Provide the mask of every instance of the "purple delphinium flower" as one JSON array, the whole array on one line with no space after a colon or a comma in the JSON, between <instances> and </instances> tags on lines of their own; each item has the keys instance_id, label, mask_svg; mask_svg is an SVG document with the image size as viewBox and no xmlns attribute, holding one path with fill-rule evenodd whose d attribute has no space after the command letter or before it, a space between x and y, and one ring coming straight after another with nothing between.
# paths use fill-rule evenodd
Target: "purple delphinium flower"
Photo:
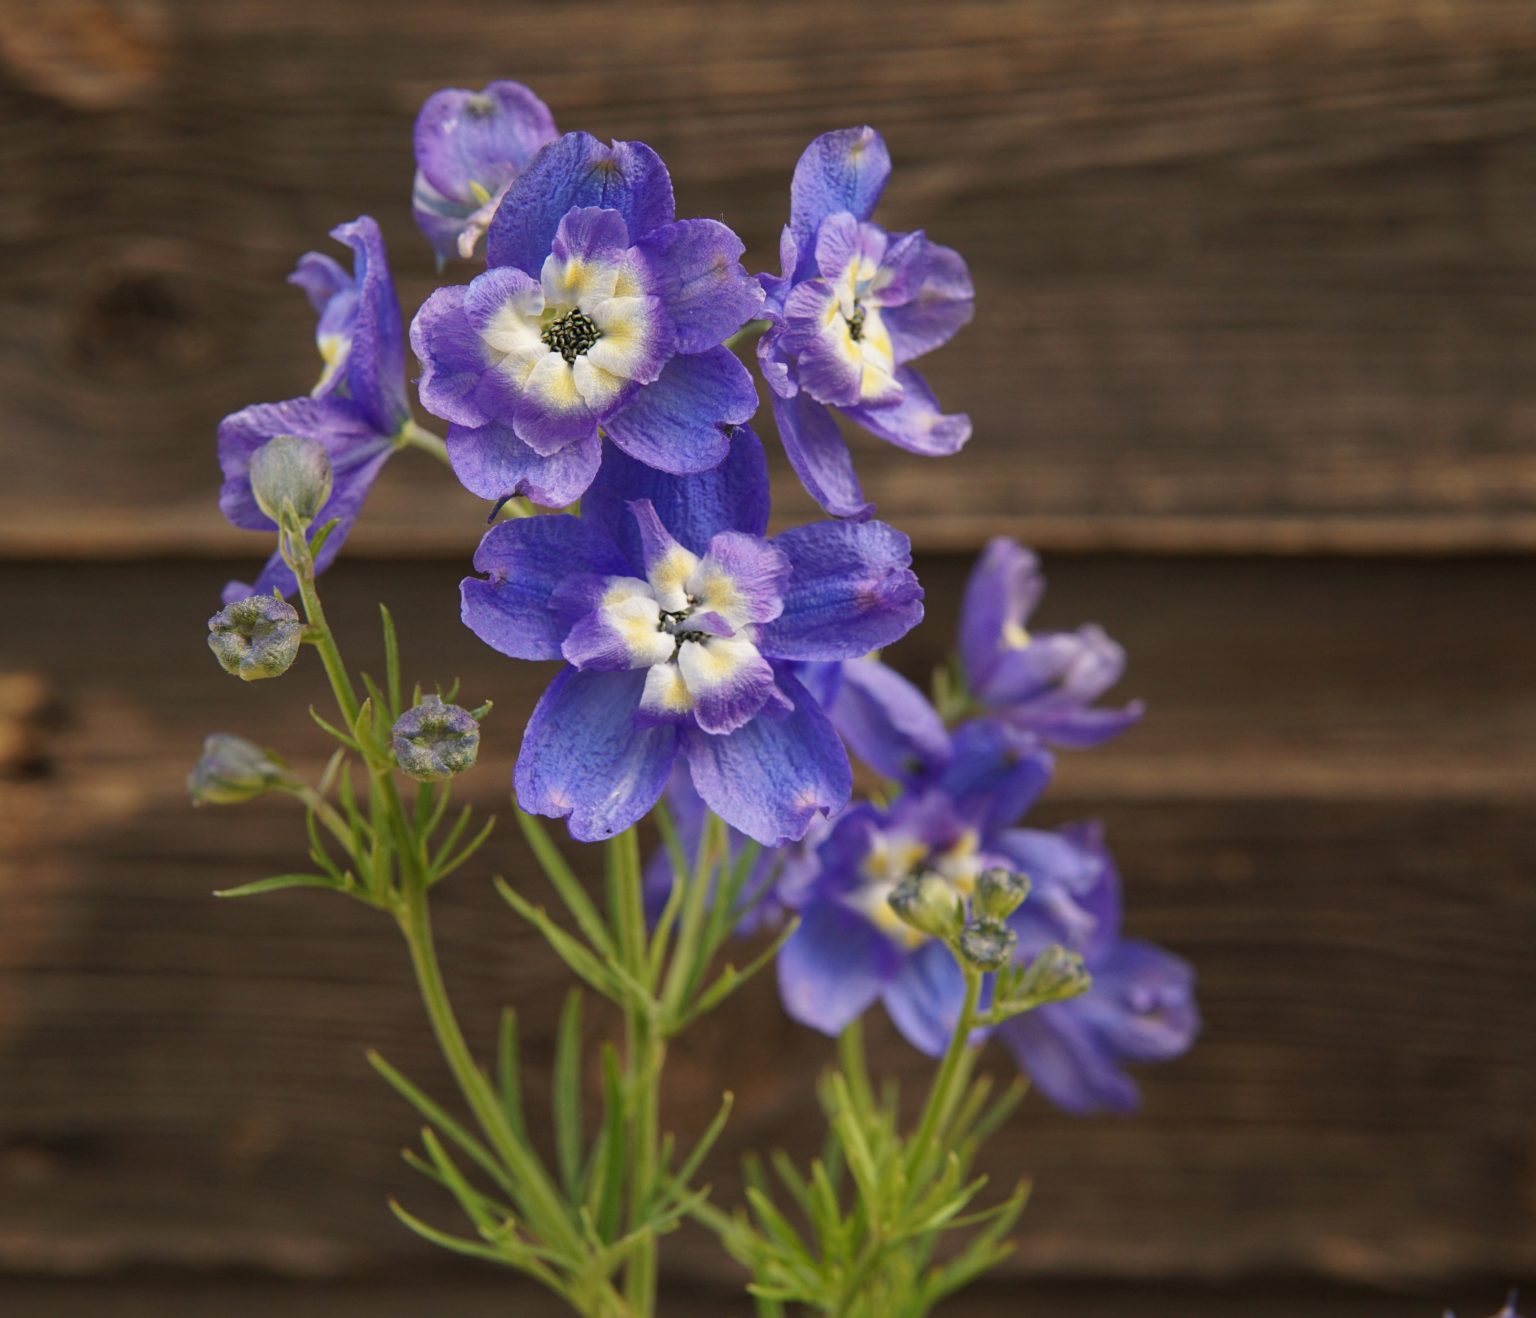
<instances>
[{"instance_id":1,"label":"purple delphinium flower","mask_svg":"<svg viewBox=\"0 0 1536 1318\"><path fill-rule=\"evenodd\" d=\"M1082 853L1054 834L1015 825L1049 781L1052 758L1032 737L991 721L979 721L957 728L945 751L948 763L927 786L909 786L887 808L861 802L841 814L818 852L819 875L797 902L801 923L778 956L781 998L790 1017L833 1036L880 999L900 1031L915 1046L935 1056L945 1048L962 1006L963 980L949 947L902 922L888 902L900 881L921 869L947 880L961 898L970 895L981 872L994 865L1027 872L1035 887L1031 899L1070 907L1073 892L1092 879Z\"/></svg>"},{"instance_id":2,"label":"purple delphinium flower","mask_svg":"<svg viewBox=\"0 0 1536 1318\"><path fill-rule=\"evenodd\" d=\"M955 251L929 241L922 232L892 234L869 221L890 172L890 158L882 137L869 127L827 133L812 142L798 162L792 183L790 220L781 239L782 275L761 277L767 296L764 312L772 323L758 343L759 359L771 392L771 404L789 460L808 492L832 515L860 518L871 514L833 415L836 411L882 439L915 453L933 456L955 453L971 435L969 417L943 414L928 385L908 363L949 340L972 317L973 289L965 262Z\"/></svg>"},{"instance_id":3,"label":"purple delphinium flower","mask_svg":"<svg viewBox=\"0 0 1536 1318\"><path fill-rule=\"evenodd\" d=\"M1170 1060L1188 1050L1201 1025L1194 995L1195 972L1186 961L1152 944L1122 938L1120 878L1097 825L1089 824L1065 828L1062 835L1083 854L1096 860L1094 884L1076 896L1072 921L1031 898L1009 920L1019 939L1019 956L1026 961L1056 943L1080 954L1093 983L1082 996L1042 1006L1004 1022L997 1031L1031 1081L1057 1106L1074 1113L1133 1110L1139 1102L1139 1089L1123 1064Z\"/></svg>"},{"instance_id":4,"label":"purple delphinium flower","mask_svg":"<svg viewBox=\"0 0 1536 1318\"><path fill-rule=\"evenodd\" d=\"M506 190L542 147L558 137L554 121L547 105L522 83L507 80L492 82L479 93L463 89L442 89L426 99L415 123L414 136L416 167L412 203L416 223L438 254L439 265L455 255L469 260Z\"/></svg>"},{"instance_id":5,"label":"purple delphinium flower","mask_svg":"<svg viewBox=\"0 0 1536 1318\"><path fill-rule=\"evenodd\" d=\"M1145 708L1139 700L1118 709L1092 708L1093 703L1119 680L1125 668L1125 651L1098 627L1090 624L1072 632L1030 634L1024 626L1044 592L1045 584L1036 555L1013 540L1000 537L992 540L976 563L966 587L959 630L959 649L969 693L986 711L1061 747L1090 747L1109 739L1140 720Z\"/></svg>"},{"instance_id":6,"label":"purple delphinium flower","mask_svg":"<svg viewBox=\"0 0 1536 1318\"><path fill-rule=\"evenodd\" d=\"M404 374L404 346L400 311L379 227L371 217L364 216L331 230L331 236L354 249L354 270L350 276L330 257L311 252L301 259L291 279L306 291L318 314L317 338L325 368L313 394L279 403L253 405L224 418L218 429L218 452L224 478L219 507L232 524L243 529L275 531L275 523L256 504L248 474L252 455L278 434L314 439L324 445L334 475L331 495L312 522L315 528L335 519L339 522L319 553L316 570L324 570L335 557L409 417ZM253 584L230 582L222 593L225 604L255 593L292 595L298 585L279 554L274 553Z\"/></svg>"},{"instance_id":7,"label":"purple delphinium flower","mask_svg":"<svg viewBox=\"0 0 1536 1318\"><path fill-rule=\"evenodd\" d=\"M501 523L487 534L474 559L479 576L463 583L463 618L494 649L516 658L567 661L531 716L514 781L520 804L529 812L568 819L572 836L584 841L609 837L641 818L657 801L680 753L703 802L732 827L768 846L799 838L817 814L841 809L851 790L847 755L827 717L787 668L795 660L834 660L890 643L915 625L923 611L906 536L881 523L817 522L765 540L769 492L762 444L744 427L732 436L724 462L692 477L663 474L611 449L577 516L553 515Z\"/></svg>"},{"instance_id":8,"label":"purple delphinium flower","mask_svg":"<svg viewBox=\"0 0 1536 1318\"><path fill-rule=\"evenodd\" d=\"M440 288L427 299L411 326L411 343L424 368L418 387L423 406L451 424L446 439L455 474L472 493L497 500L522 492L545 506L563 506L580 497L597 474L603 435L630 457L657 470L679 475L708 470L726 457L728 427L748 421L758 405L751 376L722 342L756 314L764 294L739 264L743 246L731 229L711 219L675 221L671 181L659 156L642 142L603 143L575 132L545 147L509 187L491 222L487 242L488 270L466 286Z\"/></svg>"}]
</instances>

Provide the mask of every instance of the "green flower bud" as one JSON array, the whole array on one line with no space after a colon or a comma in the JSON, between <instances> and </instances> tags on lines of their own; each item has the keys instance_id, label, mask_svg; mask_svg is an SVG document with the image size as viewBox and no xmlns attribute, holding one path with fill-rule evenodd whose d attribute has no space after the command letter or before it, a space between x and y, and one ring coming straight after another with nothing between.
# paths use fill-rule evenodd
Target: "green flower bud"
<instances>
[{"instance_id":1,"label":"green flower bud","mask_svg":"<svg viewBox=\"0 0 1536 1318\"><path fill-rule=\"evenodd\" d=\"M891 910L906 924L929 936L951 940L958 934L963 920L963 909L960 897L949 882L930 871L920 871L909 875L896 885L887 898Z\"/></svg>"},{"instance_id":2,"label":"green flower bud","mask_svg":"<svg viewBox=\"0 0 1536 1318\"><path fill-rule=\"evenodd\" d=\"M229 604L210 619L208 643L224 670L247 681L275 677L285 672L294 662L302 639L303 626L294 607L274 595L253 595Z\"/></svg>"},{"instance_id":3,"label":"green flower bud","mask_svg":"<svg viewBox=\"0 0 1536 1318\"><path fill-rule=\"evenodd\" d=\"M396 761L402 771L419 781L434 781L449 778L472 767L476 760L480 735L478 722L470 712L456 705L445 704L437 695L429 695L401 716L392 729L392 746Z\"/></svg>"},{"instance_id":4,"label":"green flower bud","mask_svg":"<svg viewBox=\"0 0 1536 1318\"><path fill-rule=\"evenodd\" d=\"M1017 937L1013 930L999 920L983 917L969 922L960 934L959 947L962 957L974 966L985 971L998 971L1010 962L1017 944Z\"/></svg>"},{"instance_id":5,"label":"green flower bud","mask_svg":"<svg viewBox=\"0 0 1536 1318\"><path fill-rule=\"evenodd\" d=\"M228 734L212 734L205 740L202 756L186 780L194 805L239 803L272 790L289 780L286 770L265 751L248 740Z\"/></svg>"},{"instance_id":6,"label":"green flower bud","mask_svg":"<svg viewBox=\"0 0 1536 1318\"><path fill-rule=\"evenodd\" d=\"M1053 943L1030 961L1012 997L1037 1005L1073 998L1087 991L1092 981L1081 956Z\"/></svg>"},{"instance_id":7,"label":"green flower bud","mask_svg":"<svg viewBox=\"0 0 1536 1318\"><path fill-rule=\"evenodd\" d=\"M1026 876L1003 867L991 867L980 873L972 905L978 915L1002 921L1014 913L1027 897L1031 885Z\"/></svg>"},{"instance_id":8,"label":"green flower bud","mask_svg":"<svg viewBox=\"0 0 1536 1318\"><path fill-rule=\"evenodd\" d=\"M278 435L257 449L250 459L249 473L253 495L260 509L275 522L282 525L284 508L289 506L301 527L308 527L330 497L333 480L332 467L324 446L318 440L290 435Z\"/></svg>"}]
</instances>

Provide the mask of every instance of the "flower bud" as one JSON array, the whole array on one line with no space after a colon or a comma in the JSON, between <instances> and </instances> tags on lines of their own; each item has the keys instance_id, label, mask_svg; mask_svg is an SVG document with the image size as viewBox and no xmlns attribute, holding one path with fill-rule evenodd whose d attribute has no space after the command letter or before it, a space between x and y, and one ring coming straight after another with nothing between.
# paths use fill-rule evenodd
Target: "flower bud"
<instances>
[{"instance_id":1,"label":"flower bud","mask_svg":"<svg viewBox=\"0 0 1536 1318\"><path fill-rule=\"evenodd\" d=\"M950 883L930 871L920 871L903 878L890 893L887 900L892 911L906 924L924 934L951 941L959 931L963 917L961 899Z\"/></svg>"},{"instance_id":2,"label":"flower bud","mask_svg":"<svg viewBox=\"0 0 1536 1318\"><path fill-rule=\"evenodd\" d=\"M983 917L969 922L960 934L959 945L961 955L974 966L985 971L997 971L1009 963L1016 948L1017 937L1013 930L999 920Z\"/></svg>"},{"instance_id":3,"label":"flower bud","mask_svg":"<svg viewBox=\"0 0 1536 1318\"><path fill-rule=\"evenodd\" d=\"M248 740L228 734L212 734L205 740L202 756L186 780L194 805L239 803L272 790L286 781L288 776L284 768L265 751Z\"/></svg>"},{"instance_id":4,"label":"flower bud","mask_svg":"<svg viewBox=\"0 0 1536 1318\"><path fill-rule=\"evenodd\" d=\"M1027 897L1031 885L1026 876L1003 867L990 867L982 872L978 878L973 904L977 915L1002 921L1014 913Z\"/></svg>"},{"instance_id":5,"label":"flower bud","mask_svg":"<svg viewBox=\"0 0 1536 1318\"><path fill-rule=\"evenodd\" d=\"M468 770L476 761L480 735L478 722L470 712L456 705L446 704L437 695L428 695L417 705L403 714L392 729L392 746L397 764L403 772L420 781L434 781L448 778Z\"/></svg>"},{"instance_id":6,"label":"flower bud","mask_svg":"<svg viewBox=\"0 0 1536 1318\"><path fill-rule=\"evenodd\" d=\"M332 467L324 445L313 439L290 435L278 435L256 450L250 459L249 472L253 496L262 511L281 526L284 507L290 507L301 527L308 527L330 497L333 480Z\"/></svg>"},{"instance_id":7,"label":"flower bud","mask_svg":"<svg viewBox=\"0 0 1536 1318\"><path fill-rule=\"evenodd\" d=\"M229 604L210 619L208 643L224 670L247 681L280 676L294 663L302 638L303 626L293 605L273 595L253 595Z\"/></svg>"},{"instance_id":8,"label":"flower bud","mask_svg":"<svg viewBox=\"0 0 1536 1318\"><path fill-rule=\"evenodd\" d=\"M1047 947L1034 958L1025 969L1014 996L1029 1000L1033 1006L1080 996L1091 986L1092 981L1081 956L1055 944Z\"/></svg>"}]
</instances>

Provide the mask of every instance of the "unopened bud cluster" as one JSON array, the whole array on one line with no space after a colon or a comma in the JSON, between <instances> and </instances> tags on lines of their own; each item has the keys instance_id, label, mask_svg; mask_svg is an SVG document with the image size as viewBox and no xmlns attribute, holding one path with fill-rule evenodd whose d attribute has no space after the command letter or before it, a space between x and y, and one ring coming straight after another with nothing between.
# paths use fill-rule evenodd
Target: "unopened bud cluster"
<instances>
[{"instance_id":1,"label":"unopened bud cluster","mask_svg":"<svg viewBox=\"0 0 1536 1318\"><path fill-rule=\"evenodd\" d=\"M969 905L949 880L929 868L919 869L899 882L887 899L892 911L907 925L928 937L938 938L950 944L966 962L984 971L998 971L1013 962L1018 938L1006 922L1028 896L1029 882L1025 876L1002 867L992 867L980 874Z\"/></svg>"}]
</instances>

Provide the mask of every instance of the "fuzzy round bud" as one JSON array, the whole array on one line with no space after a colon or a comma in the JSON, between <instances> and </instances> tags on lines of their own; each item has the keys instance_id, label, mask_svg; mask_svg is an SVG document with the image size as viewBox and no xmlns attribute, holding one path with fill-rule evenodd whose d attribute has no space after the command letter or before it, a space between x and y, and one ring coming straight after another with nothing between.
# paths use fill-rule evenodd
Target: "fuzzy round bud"
<instances>
[{"instance_id":1,"label":"fuzzy round bud","mask_svg":"<svg viewBox=\"0 0 1536 1318\"><path fill-rule=\"evenodd\" d=\"M1029 879L1022 874L1000 866L987 868L979 875L972 905L978 915L1002 921L1014 913L1027 897L1030 889Z\"/></svg>"},{"instance_id":2,"label":"fuzzy round bud","mask_svg":"<svg viewBox=\"0 0 1536 1318\"><path fill-rule=\"evenodd\" d=\"M228 605L209 619L209 646L226 672L248 681L280 676L294 663L302 640L303 626L293 605L273 595L253 595Z\"/></svg>"},{"instance_id":3,"label":"fuzzy round bud","mask_svg":"<svg viewBox=\"0 0 1536 1318\"><path fill-rule=\"evenodd\" d=\"M442 780L466 771L476 762L480 735L478 722L470 712L456 705L446 704L437 695L429 695L401 716L392 729L392 747L399 769L419 781Z\"/></svg>"},{"instance_id":4,"label":"fuzzy round bud","mask_svg":"<svg viewBox=\"0 0 1536 1318\"><path fill-rule=\"evenodd\" d=\"M960 934L959 949L964 959L974 966L985 971L999 971L1011 961L1017 942L1017 934L999 920L983 917L969 922Z\"/></svg>"},{"instance_id":5,"label":"fuzzy round bud","mask_svg":"<svg viewBox=\"0 0 1536 1318\"><path fill-rule=\"evenodd\" d=\"M959 931L963 918L962 900L949 882L931 872L921 871L909 875L896 885L887 898L890 908L906 924L924 934L947 940L953 939Z\"/></svg>"},{"instance_id":6,"label":"fuzzy round bud","mask_svg":"<svg viewBox=\"0 0 1536 1318\"><path fill-rule=\"evenodd\" d=\"M201 757L187 778L187 787L195 805L239 803L270 791L284 783L289 778L284 768L265 751L248 740L228 734L213 734L206 738Z\"/></svg>"},{"instance_id":7,"label":"fuzzy round bud","mask_svg":"<svg viewBox=\"0 0 1536 1318\"><path fill-rule=\"evenodd\" d=\"M333 481L332 467L324 445L314 439L290 435L278 435L257 449L250 459L249 472L253 496L261 510L275 522L282 524L284 508L290 508L302 528L310 524L330 497Z\"/></svg>"},{"instance_id":8,"label":"fuzzy round bud","mask_svg":"<svg viewBox=\"0 0 1536 1318\"><path fill-rule=\"evenodd\" d=\"M1036 1005L1073 998L1087 991L1093 982L1081 956L1059 945L1054 944L1047 947L1030 961L1018 986L1018 996L1027 998Z\"/></svg>"}]
</instances>

